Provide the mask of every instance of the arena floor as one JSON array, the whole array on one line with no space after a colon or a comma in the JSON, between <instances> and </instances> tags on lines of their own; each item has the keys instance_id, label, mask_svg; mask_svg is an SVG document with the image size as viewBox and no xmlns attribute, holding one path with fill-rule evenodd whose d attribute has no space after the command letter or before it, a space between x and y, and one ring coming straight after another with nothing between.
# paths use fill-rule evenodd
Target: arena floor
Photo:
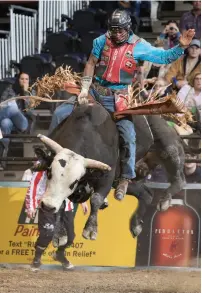
<instances>
[{"instance_id":1,"label":"arena floor","mask_svg":"<svg viewBox=\"0 0 202 293\"><path fill-rule=\"evenodd\" d=\"M147 270L134 270L128 269L122 270L108 271L92 272L80 270L65 272L57 270L46 271L44 270L34 273L27 269L6 269L0 268L0 293L64 293L128 293L200 293L200 271L187 272L159 270L145 271Z\"/></svg>"}]
</instances>

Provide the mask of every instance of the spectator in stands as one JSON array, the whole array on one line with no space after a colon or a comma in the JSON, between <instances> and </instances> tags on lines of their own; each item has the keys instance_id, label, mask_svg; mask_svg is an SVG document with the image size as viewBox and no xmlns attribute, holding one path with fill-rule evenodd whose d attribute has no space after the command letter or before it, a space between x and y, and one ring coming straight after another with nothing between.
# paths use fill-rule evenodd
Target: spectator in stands
<instances>
[{"instance_id":1,"label":"spectator in stands","mask_svg":"<svg viewBox=\"0 0 202 293\"><path fill-rule=\"evenodd\" d=\"M200 40L194 39L193 39L190 45L185 51L186 54L179 58L179 59L172 63L168 71L165 76L165 78L169 84L170 83L172 82L174 87L175 87L179 90L180 89L186 84L188 84L188 79L192 79L196 72L201 72L201 44Z\"/></svg>"},{"instance_id":2,"label":"spectator in stands","mask_svg":"<svg viewBox=\"0 0 202 293\"><path fill-rule=\"evenodd\" d=\"M201 183L201 166L194 162L190 163L185 163L184 166L184 171L187 184L188 183ZM191 159L197 159L197 156L193 156L187 155L187 159L193 158Z\"/></svg>"},{"instance_id":3,"label":"spectator in stands","mask_svg":"<svg viewBox=\"0 0 202 293\"><path fill-rule=\"evenodd\" d=\"M0 127L3 134L10 134L13 130L17 130L22 132L26 132L28 128L28 120L22 112L28 102L26 102L23 100L19 100L17 101L10 101L4 105L0 107ZM29 83L29 75L25 73L20 73L14 85L8 87L3 93L1 97L1 102L5 101L13 97L25 95L31 95L28 91ZM9 143L9 139L2 138L1 141L2 142L4 147L7 148Z\"/></svg>"},{"instance_id":4,"label":"spectator in stands","mask_svg":"<svg viewBox=\"0 0 202 293\"><path fill-rule=\"evenodd\" d=\"M180 34L177 22L174 20L169 20L165 25L163 32L160 34L159 39L163 41L163 48L165 49L169 49L179 44L179 40Z\"/></svg>"},{"instance_id":5,"label":"spectator in stands","mask_svg":"<svg viewBox=\"0 0 202 293\"><path fill-rule=\"evenodd\" d=\"M180 32L182 33L188 29L195 29L196 35L195 33L195 37L198 39L201 39L201 1L192 1L193 9L190 11L183 14L180 20Z\"/></svg>"},{"instance_id":6,"label":"spectator in stands","mask_svg":"<svg viewBox=\"0 0 202 293\"><path fill-rule=\"evenodd\" d=\"M177 96L192 113L193 115L193 123L177 125L177 121L173 121L173 119L168 119L168 125L174 128L179 135L189 135L193 133L194 128L198 129L197 124L200 124L201 118L200 120L201 106L201 72L197 72L189 82L189 84L184 85L180 90ZM199 142L195 140L192 144L195 148L199 148L198 143ZM190 145L191 141L185 141L185 143ZM183 114L178 114L178 118L179 117ZM197 116L197 112L199 113Z\"/></svg>"},{"instance_id":7,"label":"spectator in stands","mask_svg":"<svg viewBox=\"0 0 202 293\"><path fill-rule=\"evenodd\" d=\"M171 65L172 64L161 64L153 63L148 61L144 61L143 66L144 83L145 84L154 84L158 78L164 78L165 75ZM163 40L159 39L158 38L155 42L155 47L164 49L163 48L164 46L164 44Z\"/></svg>"},{"instance_id":8,"label":"spectator in stands","mask_svg":"<svg viewBox=\"0 0 202 293\"><path fill-rule=\"evenodd\" d=\"M201 108L201 74L200 72L196 72L190 80L189 82L190 83L183 86L178 93L178 97L179 97L181 101L183 101L187 108L193 112L191 113L195 113L196 111L196 107L200 112Z\"/></svg>"},{"instance_id":9,"label":"spectator in stands","mask_svg":"<svg viewBox=\"0 0 202 293\"><path fill-rule=\"evenodd\" d=\"M126 0L124 1L118 1L118 8L126 10L129 14L130 15L134 15L135 13L135 7L133 1L130 1Z\"/></svg>"}]
</instances>

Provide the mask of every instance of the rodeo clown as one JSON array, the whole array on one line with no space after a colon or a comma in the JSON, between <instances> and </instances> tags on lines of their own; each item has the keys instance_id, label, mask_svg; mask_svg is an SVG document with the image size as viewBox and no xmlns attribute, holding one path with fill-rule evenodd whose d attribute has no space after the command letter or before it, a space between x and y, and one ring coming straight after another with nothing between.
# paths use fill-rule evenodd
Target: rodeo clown
<instances>
[{"instance_id":1,"label":"rodeo clown","mask_svg":"<svg viewBox=\"0 0 202 293\"><path fill-rule=\"evenodd\" d=\"M151 44L140 38L133 33L131 29L131 19L128 13L124 10L116 9L112 14L108 22L108 29L107 33L100 36L93 41L93 49L85 67L82 82L82 86L81 91L78 97L78 103L83 104L88 103L88 91L101 104L110 112L123 110L119 105L124 104L119 101L128 98L128 86L138 79L138 64L143 61L148 61L159 64L170 64L184 54L184 50L190 43L195 33L194 29L190 29L182 34L179 39L179 44L171 49L165 50L151 46ZM136 177L135 171L136 143L136 133L131 118L125 118L116 122L120 137L121 176L115 192L115 199L122 200L126 193L129 181ZM69 104L63 104L56 109L50 126L49 133L64 119L69 116L73 109L73 105Z\"/></svg>"},{"instance_id":2,"label":"rodeo clown","mask_svg":"<svg viewBox=\"0 0 202 293\"><path fill-rule=\"evenodd\" d=\"M39 209L38 218L38 225L39 235L36 242L35 247L35 255L31 267L32 271L36 271L40 269L41 263L41 257L45 250L53 239L54 232L56 224L56 214L40 206L40 201L46 189L46 185L48 177L47 171L41 171L37 172L33 172L30 182L30 185L27 191L26 198L26 213L29 218L35 218L36 210ZM62 211L61 215L63 223L68 239L67 243L63 246L59 246L53 257L54 260L59 262L62 264L63 270L68 270L73 268L74 266L69 262L65 256L65 249L72 245L75 236L74 229L74 222L73 203L66 198L66 199L63 203ZM88 211L88 207L86 203L83 203L82 206L85 215Z\"/></svg>"}]
</instances>

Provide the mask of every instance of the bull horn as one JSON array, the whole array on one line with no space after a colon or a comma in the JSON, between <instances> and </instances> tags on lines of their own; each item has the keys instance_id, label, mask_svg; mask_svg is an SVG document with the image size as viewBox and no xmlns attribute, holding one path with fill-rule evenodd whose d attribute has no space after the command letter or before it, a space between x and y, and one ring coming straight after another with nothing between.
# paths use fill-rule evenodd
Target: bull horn
<instances>
[{"instance_id":1,"label":"bull horn","mask_svg":"<svg viewBox=\"0 0 202 293\"><path fill-rule=\"evenodd\" d=\"M91 159L86 159L85 157L85 163L84 163L86 168L94 168L104 170L110 171L111 169L112 168L108 165L99 161Z\"/></svg>"},{"instance_id":2,"label":"bull horn","mask_svg":"<svg viewBox=\"0 0 202 293\"><path fill-rule=\"evenodd\" d=\"M60 152L62 149L63 151L63 147L62 147L57 143L51 139L44 135L40 134L38 134L37 137L40 138L41 141L48 146L54 151L55 151L56 154Z\"/></svg>"}]
</instances>

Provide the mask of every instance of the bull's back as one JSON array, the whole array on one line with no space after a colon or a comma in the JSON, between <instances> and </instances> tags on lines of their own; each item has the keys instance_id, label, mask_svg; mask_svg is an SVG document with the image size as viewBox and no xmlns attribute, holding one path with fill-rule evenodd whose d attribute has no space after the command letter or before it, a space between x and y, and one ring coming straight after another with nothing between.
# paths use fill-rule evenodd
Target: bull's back
<instances>
[{"instance_id":1,"label":"bull's back","mask_svg":"<svg viewBox=\"0 0 202 293\"><path fill-rule=\"evenodd\" d=\"M54 140L59 143L63 147L68 148L73 151L85 157L102 161L113 166L117 159L118 149L118 135L117 131L116 126L109 114L100 104L96 104L92 106L86 105L78 106L68 118L60 124L50 136Z\"/></svg>"}]
</instances>

